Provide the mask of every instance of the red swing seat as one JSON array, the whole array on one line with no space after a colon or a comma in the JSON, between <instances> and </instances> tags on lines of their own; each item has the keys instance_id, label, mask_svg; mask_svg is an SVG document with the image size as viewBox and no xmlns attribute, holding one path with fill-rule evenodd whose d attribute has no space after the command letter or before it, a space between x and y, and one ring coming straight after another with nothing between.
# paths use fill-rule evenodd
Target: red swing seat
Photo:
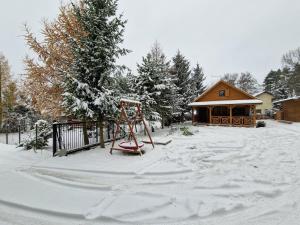
<instances>
[{"instance_id":1,"label":"red swing seat","mask_svg":"<svg viewBox=\"0 0 300 225\"><path fill-rule=\"evenodd\" d=\"M120 143L119 142L119 147L126 149L130 149L134 150L135 149L141 148L145 145L144 144L143 142L138 143L138 146L136 146L134 142L131 141L127 142L129 141L124 141Z\"/></svg>"}]
</instances>

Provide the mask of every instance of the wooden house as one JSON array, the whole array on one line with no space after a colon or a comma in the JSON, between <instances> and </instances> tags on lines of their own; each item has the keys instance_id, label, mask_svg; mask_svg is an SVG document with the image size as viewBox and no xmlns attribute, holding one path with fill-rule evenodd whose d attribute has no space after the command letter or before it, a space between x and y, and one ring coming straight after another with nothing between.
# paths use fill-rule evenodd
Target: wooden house
<instances>
[{"instance_id":1,"label":"wooden house","mask_svg":"<svg viewBox=\"0 0 300 225\"><path fill-rule=\"evenodd\" d=\"M296 96L290 98L277 101L273 102L273 104L278 106L279 110L276 114L276 119L279 120L283 120L295 122L300 122L300 96Z\"/></svg>"},{"instance_id":2,"label":"wooden house","mask_svg":"<svg viewBox=\"0 0 300 225\"><path fill-rule=\"evenodd\" d=\"M193 124L198 123L211 124L215 125L240 126L256 126L256 105L262 103L262 101L249 94L238 88L222 80L220 80L191 103L188 105L192 107L192 118Z\"/></svg>"}]
</instances>

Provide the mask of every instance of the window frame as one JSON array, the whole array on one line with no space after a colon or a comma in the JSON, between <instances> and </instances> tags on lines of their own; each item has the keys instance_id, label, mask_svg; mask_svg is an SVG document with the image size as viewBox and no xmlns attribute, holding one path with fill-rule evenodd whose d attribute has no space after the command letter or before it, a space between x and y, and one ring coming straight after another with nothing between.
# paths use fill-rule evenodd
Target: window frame
<instances>
[{"instance_id":1,"label":"window frame","mask_svg":"<svg viewBox=\"0 0 300 225\"><path fill-rule=\"evenodd\" d=\"M226 95L226 90L222 90L224 89L218 91L219 98L220 97L225 97ZM221 94L222 92L222 96Z\"/></svg>"}]
</instances>

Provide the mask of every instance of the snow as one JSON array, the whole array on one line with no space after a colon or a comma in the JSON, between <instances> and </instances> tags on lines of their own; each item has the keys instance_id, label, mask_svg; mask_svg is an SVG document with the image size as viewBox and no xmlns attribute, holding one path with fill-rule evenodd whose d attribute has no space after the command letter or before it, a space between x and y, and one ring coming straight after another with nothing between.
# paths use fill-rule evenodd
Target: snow
<instances>
[{"instance_id":1,"label":"snow","mask_svg":"<svg viewBox=\"0 0 300 225\"><path fill-rule=\"evenodd\" d=\"M261 104L262 102L261 100L255 99L247 99L245 100L227 100L215 101L211 101L193 102L188 105L191 106L197 106L214 105L223 105L240 104Z\"/></svg>"},{"instance_id":2,"label":"snow","mask_svg":"<svg viewBox=\"0 0 300 225\"><path fill-rule=\"evenodd\" d=\"M288 98L284 99L283 99L276 101L273 102L273 104L279 103L291 100L296 100L300 99L300 96L295 96L291 97Z\"/></svg>"},{"instance_id":3,"label":"snow","mask_svg":"<svg viewBox=\"0 0 300 225\"><path fill-rule=\"evenodd\" d=\"M254 96L257 97L261 95L262 94L266 93L270 95L272 95L270 92L266 91L261 91L256 93L252 96Z\"/></svg>"},{"instance_id":4,"label":"snow","mask_svg":"<svg viewBox=\"0 0 300 225\"><path fill-rule=\"evenodd\" d=\"M120 98L120 102L123 102L135 104L141 104L141 102L133 100L126 99L122 98L121 100Z\"/></svg>"},{"instance_id":5,"label":"snow","mask_svg":"<svg viewBox=\"0 0 300 225\"><path fill-rule=\"evenodd\" d=\"M111 156L109 152L110 144L104 150L100 148L63 157L51 157L51 151L44 151L36 153L32 151L22 151L14 146L0 144L0 225L28 224L32 225L65 224L103 224L107 225L114 224L196 225L200 224L213 225L268 225L279 224L298 225L300 220L300 138L300 123L284 124L267 119L265 128L247 128L204 126L193 126L185 124L195 135L184 137L179 129L167 129L155 131L153 139L169 138L173 141L166 146L156 145L153 150L151 145L145 145L145 152L144 156L125 154L115 150Z\"/></svg>"}]
</instances>

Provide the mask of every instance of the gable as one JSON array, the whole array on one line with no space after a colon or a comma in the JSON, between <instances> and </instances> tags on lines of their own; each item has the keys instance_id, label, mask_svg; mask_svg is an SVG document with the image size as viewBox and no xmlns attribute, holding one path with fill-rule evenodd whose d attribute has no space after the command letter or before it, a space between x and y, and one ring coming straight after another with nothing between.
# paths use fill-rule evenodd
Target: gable
<instances>
[{"instance_id":1,"label":"gable","mask_svg":"<svg viewBox=\"0 0 300 225\"><path fill-rule=\"evenodd\" d=\"M273 95L268 92L263 92L257 95L254 96L257 98L261 98L259 97L268 98L272 98L270 99L274 98Z\"/></svg>"},{"instance_id":2,"label":"gable","mask_svg":"<svg viewBox=\"0 0 300 225\"><path fill-rule=\"evenodd\" d=\"M231 100L241 100L252 99L256 99L256 98L241 90L221 80L209 89L196 99L195 100L196 102L205 101L212 101ZM225 94L224 96L220 96L220 92L225 92Z\"/></svg>"},{"instance_id":3,"label":"gable","mask_svg":"<svg viewBox=\"0 0 300 225\"><path fill-rule=\"evenodd\" d=\"M263 93L259 95L258 95L255 97L264 101L268 101L272 102L273 98L274 98L273 95L270 94L265 92L266 93Z\"/></svg>"}]
</instances>

